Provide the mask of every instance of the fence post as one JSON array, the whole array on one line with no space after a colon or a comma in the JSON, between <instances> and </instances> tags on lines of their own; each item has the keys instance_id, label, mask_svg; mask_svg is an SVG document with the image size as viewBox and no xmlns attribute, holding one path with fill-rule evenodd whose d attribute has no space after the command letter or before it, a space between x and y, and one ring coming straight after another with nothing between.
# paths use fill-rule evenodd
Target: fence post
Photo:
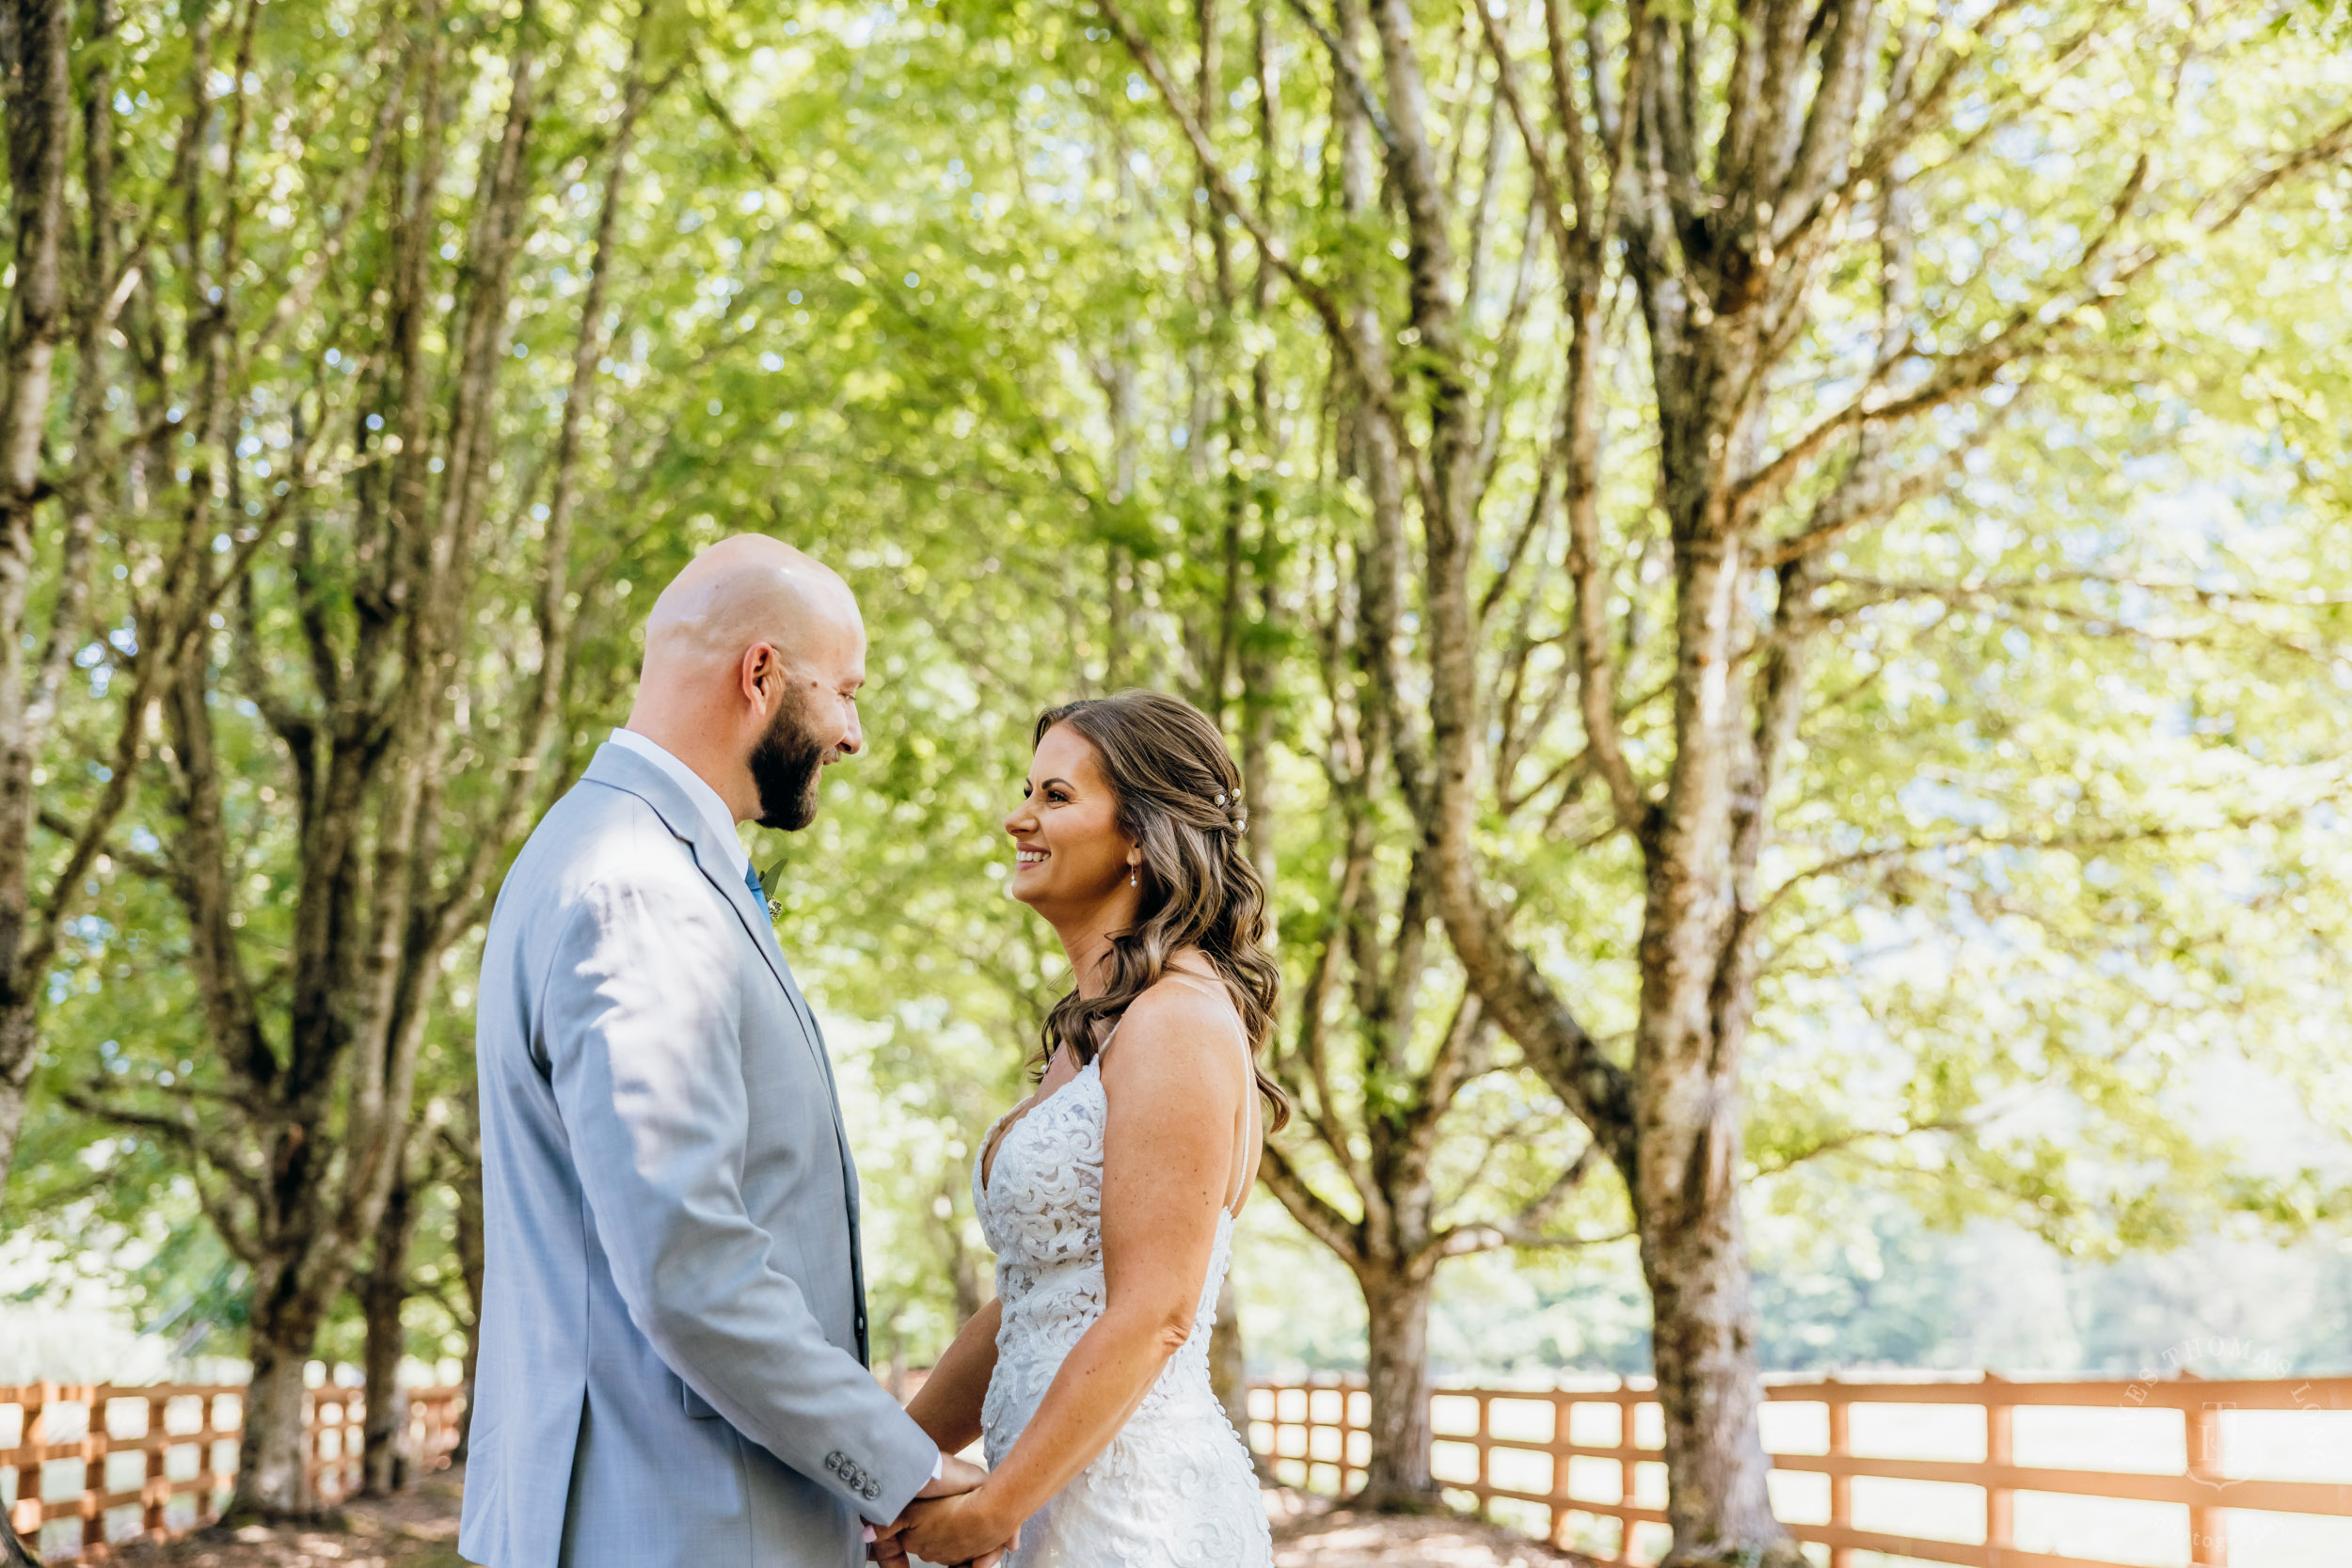
<instances>
[{"instance_id":1,"label":"fence post","mask_svg":"<svg viewBox=\"0 0 2352 1568\"><path fill-rule=\"evenodd\" d=\"M1616 1561L1630 1565L1635 1562L1633 1538L1636 1523L1627 1511L1635 1505L1639 1463L1626 1454L1619 1458L1620 1481L1619 1544ZM1621 1376L1618 1380L1620 1395L1617 1403L1619 1417L1618 1446L1629 1452L1636 1448L1636 1414L1639 1402L1629 1379Z\"/></svg>"},{"instance_id":2,"label":"fence post","mask_svg":"<svg viewBox=\"0 0 2352 1568\"><path fill-rule=\"evenodd\" d=\"M43 1517L41 1476L43 1467L38 1459L15 1466L17 1484L14 1528L24 1540L28 1551L38 1556ZM27 1453L46 1442L46 1407L55 1398L55 1386L44 1382L33 1386L28 1401L23 1407L20 1445Z\"/></svg>"},{"instance_id":3,"label":"fence post","mask_svg":"<svg viewBox=\"0 0 2352 1568\"><path fill-rule=\"evenodd\" d=\"M2187 1442L2188 1472L2192 1480L2221 1481L2224 1471L2220 1416L2227 1406L2203 1402L2192 1409L2184 1407ZM2189 1561L2196 1568L2227 1568L2228 1557L2226 1513L2217 1506L2192 1506L2189 1514Z\"/></svg>"},{"instance_id":4,"label":"fence post","mask_svg":"<svg viewBox=\"0 0 2352 1568\"><path fill-rule=\"evenodd\" d=\"M1572 1404L1564 1391L1555 1389L1551 1395L1554 1416L1550 1461L1552 1469L1549 1495L1547 1544L1556 1548L1565 1546L1562 1537L1568 1512L1565 1504L1570 1496L1568 1482L1570 1456L1557 1450L1570 1442Z\"/></svg>"},{"instance_id":5,"label":"fence post","mask_svg":"<svg viewBox=\"0 0 2352 1568\"><path fill-rule=\"evenodd\" d=\"M198 1437L199 1445L198 1519L199 1525L210 1523L220 1515L219 1494L221 1490L221 1477L216 1468L219 1445L223 1440L223 1433L218 1420L219 1393L208 1393L202 1400Z\"/></svg>"},{"instance_id":6,"label":"fence post","mask_svg":"<svg viewBox=\"0 0 2352 1568\"><path fill-rule=\"evenodd\" d=\"M1984 1375L1987 1438L1987 1465L2004 1471L2013 1464L2013 1408L1994 1386L2004 1381L1989 1370ZM1985 1490L1985 1539L1988 1549L1996 1553L2011 1548L2014 1530L2014 1495L2009 1487L1994 1479L1988 1481Z\"/></svg>"},{"instance_id":7,"label":"fence post","mask_svg":"<svg viewBox=\"0 0 2352 1568\"><path fill-rule=\"evenodd\" d=\"M1368 1472L1361 1466L1351 1467L1354 1449L1353 1438L1359 1432L1368 1434L1370 1415L1368 1382L1362 1391L1365 1402L1363 1418L1359 1422L1356 1415L1358 1388L1350 1380L1343 1402L1343 1445L1342 1478L1343 1495L1368 1479ZM1351 1474L1356 1480L1350 1482Z\"/></svg>"},{"instance_id":8,"label":"fence post","mask_svg":"<svg viewBox=\"0 0 2352 1568\"><path fill-rule=\"evenodd\" d=\"M313 1390L305 1395L306 1425L306 1472L307 1490L312 1503L326 1503L324 1488L326 1474L325 1441L325 1405L317 1391Z\"/></svg>"},{"instance_id":9,"label":"fence post","mask_svg":"<svg viewBox=\"0 0 2352 1568\"><path fill-rule=\"evenodd\" d=\"M1828 1421L1828 1452L1834 1465L1830 1479L1830 1524L1836 1528L1851 1528L1851 1477L1836 1463L1851 1457L1850 1405L1833 1388L1825 1400ZM1851 1547L1833 1544L1829 1553L1830 1568L1854 1568L1855 1553Z\"/></svg>"},{"instance_id":10,"label":"fence post","mask_svg":"<svg viewBox=\"0 0 2352 1568\"><path fill-rule=\"evenodd\" d=\"M1475 1457L1474 1486L1481 1515L1490 1513L1492 1482L1490 1468L1490 1397L1481 1390L1475 1398L1476 1418L1473 1438Z\"/></svg>"},{"instance_id":11,"label":"fence post","mask_svg":"<svg viewBox=\"0 0 2352 1568\"><path fill-rule=\"evenodd\" d=\"M1338 1407L1333 1420L1337 1450L1335 1471L1337 1490L1340 1495L1345 1495L1348 1470L1347 1454L1349 1440L1349 1425L1353 1392L1343 1377L1337 1392Z\"/></svg>"},{"instance_id":12,"label":"fence post","mask_svg":"<svg viewBox=\"0 0 2352 1568\"><path fill-rule=\"evenodd\" d=\"M82 1516L82 1541L85 1550L104 1545L104 1517L98 1501L104 1494L105 1455L108 1448L105 1417L106 1404L101 1387L93 1386L84 1389L87 1417L83 1446L83 1487L79 1506Z\"/></svg>"},{"instance_id":13,"label":"fence post","mask_svg":"<svg viewBox=\"0 0 2352 1568\"><path fill-rule=\"evenodd\" d=\"M1317 1429L1318 1414L1317 1391L1321 1386L1317 1380L1322 1374L1313 1374L1308 1379L1300 1420L1302 1434L1302 1489L1311 1491L1315 1460L1314 1435Z\"/></svg>"},{"instance_id":14,"label":"fence post","mask_svg":"<svg viewBox=\"0 0 2352 1568\"><path fill-rule=\"evenodd\" d=\"M148 1410L146 1434L149 1444L145 1455L142 1509L142 1528L151 1541L161 1542L167 1538L167 1514L169 1494L167 1475L168 1448L160 1440L167 1435L167 1396L151 1396L147 1402Z\"/></svg>"},{"instance_id":15,"label":"fence post","mask_svg":"<svg viewBox=\"0 0 2352 1568\"><path fill-rule=\"evenodd\" d=\"M1317 1432L1324 1429L1327 1424L1319 1413L1318 1389L1311 1391L1308 1402L1306 1441L1307 1476L1311 1484L1313 1470L1317 1463L1317 1445L1314 1440ZM1346 1412L1343 1407L1345 1396L1343 1392L1339 1396L1343 1405L1339 1415L1343 1425ZM1343 1484L1344 1469L1343 1454L1341 1474ZM1344 1441L1343 1431L1341 1441Z\"/></svg>"}]
</instances>

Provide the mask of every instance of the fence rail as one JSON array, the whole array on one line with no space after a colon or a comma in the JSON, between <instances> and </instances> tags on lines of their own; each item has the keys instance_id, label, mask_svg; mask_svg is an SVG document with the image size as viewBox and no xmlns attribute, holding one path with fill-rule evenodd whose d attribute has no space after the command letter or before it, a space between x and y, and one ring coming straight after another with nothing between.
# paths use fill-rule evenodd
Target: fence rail
<instances>
[{"instance_id":1,"label":"fence rail","mask_svg":"<svg viewBox=\"0 0 2352 1568\"><path fill-rule=\"evenodd\" d=\"M1778 1476L1826 1477L1826 1518L1788 1526L1799 1541L1826 1546L1830 1568L1853 1568L1864 1550L1962 1568L2144 1568L2112 1559L2025 1549L2017 1544L2016 1498L2026 1493L2185 1509L2185 1557L2176 1528L2169 1558L2199 1568L2229 1568L2228 1516L2238 1512L2352 1520L2352 1379L2010 1381L1988 1375L1979 1381L1772 1381L1765 1386L1768 1404L1820 1407L1819 1451L1781 1446L1770 1454ZM1637 1564L1637 1526L1664 1526L1661 1426L1654 1387L1644 1380L1603 1387L1437 1389L1432 1398L1440 1484L1486 1507L1501 1498L1540 1510L1549 1542L1563 1546L1577 1514L1616 1523L1613 1563ZM1320 1490L1347 1492L1361 1481L1369 1450L1369 1400L1361 1377L1327 1377L1302 1384L1254 1383L1249 1393L1250 1441L1284 1480ZM2085 1412L2178 1413L2179 1468L2106 1468L2118 1453L2093 1437L2074 1445L2086 1464L2071 1466L2017 1464L2015 1415L2021 1407ZM1980 1539L1934 1539L1856 1526L1853 1491L1856 1480L1971 1488L1981 1495ZM1923 1406L1969 1406L1981 1413L1981 1460L1856 1452L1853 1415ZM2335 1452L2340 1480L2262 1476L2223 1451L2224 1426L2244 1412L2304 1416L2286 1468L2328 1469L2312 1457ZM1613 1433L1592 1433L1579 1411L1614 1409ZM1509 1484L1495 1473L1497 1453L1527 1457L1520 1463ZM1614 1465L1614 1496L1597 1496L1592 1472ZM1497 1432L1499 1407L1512 1418L1510 1433Z\"/></svg>"},{"instance_id":2,"label":"fence rail","mask_svg":"<svg viewBox=\"0 0 2352 1568\"><path fill-rule=\"evenodd\" d=\"M246 1389L239 1385L124 1386L41 1385L0 1388L0 1437L9 1434L9 1411L15 1411L14 1447L0 1449L0 1470L14 1480L10 1521L27 1545L50 1561L99 1561L125 1540L164 1540L215 1520L234 1485ZM361 1479L364 1402L358 1391L327 1386L307 1393L308 1479L313 1497L333 1504L356 1490ZM441 1468L455 1447L463 1395L457 1388L437 1387L407 1392L407 1452L420 1470ZM119 1473L135 1459L136 1476Z\"/></svg>"}]
</instances>

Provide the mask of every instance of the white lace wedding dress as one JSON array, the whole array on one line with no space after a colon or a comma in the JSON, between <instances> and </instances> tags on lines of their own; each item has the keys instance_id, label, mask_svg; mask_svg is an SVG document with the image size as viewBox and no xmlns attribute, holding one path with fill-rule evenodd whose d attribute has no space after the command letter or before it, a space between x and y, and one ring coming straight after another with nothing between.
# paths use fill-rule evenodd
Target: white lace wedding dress
<instances>
[{"instance_id":1,"label":"white lace wedding dress","mask_svg":"<svg viewBox=\"0 0 2352 1568\"><path fill-rule=\"evenodd\" d=\"M1230 1263L1233 1219L1229 1211L1221 1216L1191 1335L1109 1447L1024 1526L1022 1543L1007 1568L1271 1568L1271 1547L1264 1508L1248 1452L1212 1390L1208 1356L1216 1303ZM990 1131L974 1170L976 1207L988 1241L997 1255L997 1287L1004 1305L997 1360L982 1410L985 1453L992 1466L1002 1461L1034 1414L1070 1350L1104 1309L1105 1292L1100 1226L1105 1103L1097 1060L1011 1124L987 1164Z\"/></svg>"}]
</instances>

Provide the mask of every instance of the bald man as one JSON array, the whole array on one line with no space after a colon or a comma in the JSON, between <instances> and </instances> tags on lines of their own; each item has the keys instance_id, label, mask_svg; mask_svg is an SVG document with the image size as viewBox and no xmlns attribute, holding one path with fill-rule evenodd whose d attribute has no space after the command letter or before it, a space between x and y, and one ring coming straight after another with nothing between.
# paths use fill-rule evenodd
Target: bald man
<instances>
[{"instance_id":1,"label":"bald man","mask_svg":"<svg viewBox=\"0 0 2352 1568\"><path fill-rule=\"evenodd\" d=\"M863 746L857 708L866 644L854 596L837 576L802 552L764 536L737 536L707 549L661 594L647 623L641 684L629 718L533 832L503 883L485 945L477 1024L487 1263L460 1553L491 1568L849 1568L911 1499L968 1488L979 1472L939 1450L869 1374L855 1178L822 1036L774 939L763 893L736 832L740 820L793 832L813 820L821 768Z\"/></svg>"}]
</instances>

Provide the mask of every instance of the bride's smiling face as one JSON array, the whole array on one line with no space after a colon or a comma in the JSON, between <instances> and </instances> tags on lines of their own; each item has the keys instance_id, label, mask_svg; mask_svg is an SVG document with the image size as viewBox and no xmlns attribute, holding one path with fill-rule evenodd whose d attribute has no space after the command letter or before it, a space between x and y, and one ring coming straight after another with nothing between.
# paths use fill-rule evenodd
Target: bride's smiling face
<instances>
[{"instance_id":1,"label":"bride's smiling face","mask_svg":"<svg viewBox=\"0 0 2352 1568\"><path fill-rule=\"evenodd\" d=\"M1069 725L1056 725L1039 741L1025 785L1023 801L1003 823L1015 847L1016 867L1010 889L1014 897L1049 915L1057 911L1080 911L1113 899L1128 890L1135 846L1119 828L1117 800L1102 770L1094 746Z\"/></svg>"}]
</instances>

